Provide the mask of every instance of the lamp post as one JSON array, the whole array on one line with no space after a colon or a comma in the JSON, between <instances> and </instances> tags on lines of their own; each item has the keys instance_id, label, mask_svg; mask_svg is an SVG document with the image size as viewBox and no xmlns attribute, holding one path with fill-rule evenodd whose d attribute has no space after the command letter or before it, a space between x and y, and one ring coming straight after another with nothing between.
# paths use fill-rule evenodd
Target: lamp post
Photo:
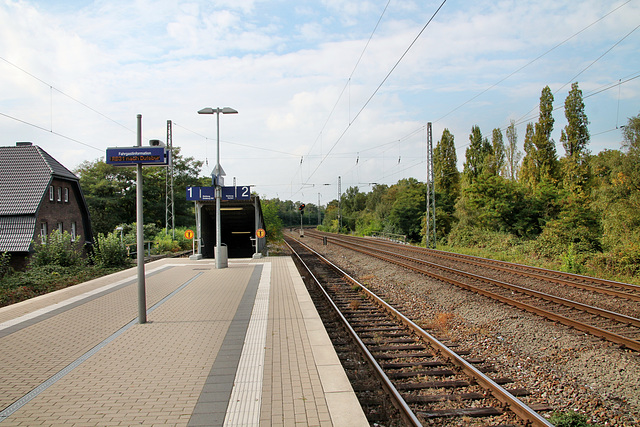
<instances>
[{"instance_id":1,"label":"lamp post","mask_svg":"<svg viewBox=\"0 0 640 427\"><path fill-rule=\"evenodd\" d=\"M221 196L222 191L221 186L221 176L224 174L220 165L220 147L219 124L219 117L220 113L225 114L236 114L239 112L229 107L217 108L206 107L198 111L198 114L216 114L217 134L217 155L216 166L214 173L216 179L214 184L215 188L216 208L216 244L215 249L216 269L227 268L227 256L223 261L221 253L221 218L220 214Z\"/></svg>"}]
</instances>

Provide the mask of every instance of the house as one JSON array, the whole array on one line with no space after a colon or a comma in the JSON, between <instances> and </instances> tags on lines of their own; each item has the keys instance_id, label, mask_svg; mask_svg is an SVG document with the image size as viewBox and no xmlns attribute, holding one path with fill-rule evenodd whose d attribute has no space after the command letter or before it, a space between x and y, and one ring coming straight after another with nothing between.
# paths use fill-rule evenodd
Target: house
<instances>
[{"instance_id":1,"label":"house","mask_svg":"<svg viewBox=\"0 0 640 427\"><path fill-rule=\"evenodd\" d=\"M80 240L82 245L93 242L88 208L79 184L79 178L41 148L29 142L19 142L14 146L0 147L0 253L7 252L11 254L11 266L18 270L24 267L30 254L33 250L33 242L38 241L55 230L66 231L76 240Z\"/></svg>"}]
</instances>

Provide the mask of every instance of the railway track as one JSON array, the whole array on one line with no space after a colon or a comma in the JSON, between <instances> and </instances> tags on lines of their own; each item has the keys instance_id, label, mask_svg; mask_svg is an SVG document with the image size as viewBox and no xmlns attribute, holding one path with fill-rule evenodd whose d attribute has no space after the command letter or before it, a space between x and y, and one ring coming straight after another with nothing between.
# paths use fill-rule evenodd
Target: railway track
<instances>
[{"instance_id":1,"label":"railway track","mask_svg":"<svg viewBox=\"0 0 640 427\"><path fill-rule=\"evenodd\" d=\"M629 349L640 351L640 319L634 317L560 297L519 285L435 263L415 254L422 252L420 248L412 248L405 245L394 245L368 239L338 236L308 231L306 236L323 239L333 244L371 256L452 284L524 310L528 311L587 333L607 340ZM592 283L585 284L588 278L579 275L578 280L572 275L546 270L548 276L556 276L546 280L560 282L566 285L568 280L583 281L583 285L592 288L600 288ZM537 274L536 279L542 281L542 273L533 273L536 269L520 271L520 266L489 262L495 270L499 264L502 271L508 270L512 274ZM637 290L631 285L627 285L632 287L615 296L624 299L627 295L634 295ZM468 259L462 256L459 262L472 263L477 266L481 264L480 258L472 257ZM613 286L619 282L606 282L603 292L610 296ZM448 258L459 258L447 253ZM444 253L439 253L439 257L444 257Z\"/></svg>"},{"instance_id":2,"label":"railway track","mask_svg":"<svg viewBox=\"0 0 640 427\"><path fill-rule=\"evenodd\" d=\"M500 272L504 272L526 278L534 279L562 286L566 286L595 293L617 297L626 300L640 302L640 286L626 283L602 279L519 264L467 255L389 242L381 240L351 236L339 236L342 241L353 241L363 245L368 245L387 248L394 251L409 253L427 260L440 260L449 263L461 264L489 269ZM312 232L308 232L310 237L321 238L325 236L332 236L329 238L338 238L326 233Z\"/></svg>"},{"instance_id":3,"label":"railway track","mask_svg":"<svg viewBox=\"0 0 640 427\"><path fill-rule=\"evenodd\" d=\"M380 384L387 392L404 422L400 425L421 425L426 422L432 425L473 425L472 419L480 419L479 425L501 425L552 426L545 418L520 401L515 395L527 395L528 391L521 389L505 389L513 380L500 376L495 367L463 350L454 351L442 341L424 330L325 258L297 240L285 239L306 279L313 282L343 322L350 335L357 341L361 354L373 365L372 369ZM363 406L371 405L370 390L360 394ZM537 410L551 409L542 404ZM356 384L354 390L362 392Z\"/></svg>"}]
</instances>

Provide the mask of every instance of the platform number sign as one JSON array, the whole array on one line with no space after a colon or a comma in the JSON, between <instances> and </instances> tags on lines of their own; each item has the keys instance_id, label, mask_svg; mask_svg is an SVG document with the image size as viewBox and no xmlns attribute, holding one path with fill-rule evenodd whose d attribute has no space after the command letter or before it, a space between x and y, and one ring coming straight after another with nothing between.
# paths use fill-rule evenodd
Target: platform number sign
<instances>
[{"instance_id":1,"label":"platform number sign","mask_svg":"<svg viewBox=\"0 0 640 427\"><path fill-rule=\"evenodd\" d=\"M231 186L229 187L221 187L221 200L250 200L251 196L251 186ZM190 187L192 186L186 188L186 200L193 201L210 201L215 200L215 187Z\"/></svg>"}]
</instances>

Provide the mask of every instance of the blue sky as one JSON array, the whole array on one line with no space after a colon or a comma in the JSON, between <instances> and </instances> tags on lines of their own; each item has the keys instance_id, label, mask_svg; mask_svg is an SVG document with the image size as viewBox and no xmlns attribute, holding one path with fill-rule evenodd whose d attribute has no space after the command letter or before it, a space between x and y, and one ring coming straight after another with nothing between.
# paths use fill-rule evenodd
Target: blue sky
<instances>
[{"instance_id":1,"label":"blue sky","mask_svg":"<svg viewBox=\"0 0 640 427\"><path fill-rule=\"evenodd\" d=\"M640 111L640 1L551 0L529 1L446 1L436 14L443 1L334 0L316 1L243 0L227 1L102 0L92 1L0 0L0 123L3 146L19 141L34 141L72 170L84 161L102 158L107 147L135 145L136 114L143 114L143 139L166 139L166 120L173 120L173 142L186 155L205 162L201 175L208 176L215 164L215 117L196 114L202 107L234 107L240 114L220 117L221 163L227 174L226 184L252 185L261 196L324 204L337 197L339 175L343 192L352 185L367 193L373 182L390 185L407 176L425 180L425 125L432 121L434 147L446 127L454 134L461 169L471 127L477 124L485 137L516 120L521 151L527 122L536 120L541 89L548 84L554 94L554 138L561 156L560 132L566 123L562 107L572 82L577 81L584 94L593 152L620 148L620 126Z\"/></svg>"}]
</instances>

